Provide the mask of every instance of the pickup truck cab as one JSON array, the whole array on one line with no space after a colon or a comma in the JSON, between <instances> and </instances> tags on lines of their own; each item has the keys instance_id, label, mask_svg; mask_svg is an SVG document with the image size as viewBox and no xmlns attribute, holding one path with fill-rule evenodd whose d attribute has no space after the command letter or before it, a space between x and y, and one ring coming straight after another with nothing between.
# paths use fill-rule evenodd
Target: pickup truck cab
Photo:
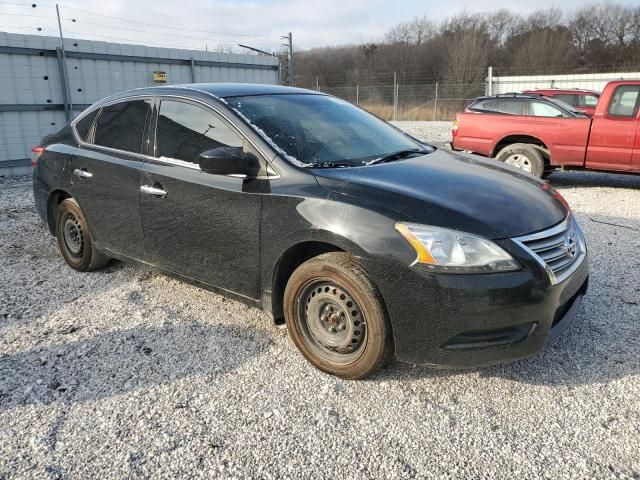
<instances>
[{"instance_id":1,"label":"pickup truck cab","mask_svg":"<svg viewBox=\"0 0 640 480\"><path fill-rule=\"evenodd\" d=\"M507 96L484 97L475 101L463 112L456 116L452 133L452 149L467 151L496 159L520 168L540 178L558 168L569 169L586 169L640 173L640 80L611 82L607 84L600 98L594 116L591 118L562 101L530 94L515 94ZM500 100L501 109L492 109L491 99Z\"/></svg>"},{"instance_id":2,"label":"pickup truck cab","mask_svg":"<svg viewBox=\"0 0 640 480\"><path fill-rule=\"evenodd\" d=\"M598 102L599 101L600 93L592 90L576 89L569 89L549 88L547 89L540 89L524 90L523 93L528 94L536 94L554 98L562 101L585 113L589 116L594 116Z\"/></svg>"}]
</instances>

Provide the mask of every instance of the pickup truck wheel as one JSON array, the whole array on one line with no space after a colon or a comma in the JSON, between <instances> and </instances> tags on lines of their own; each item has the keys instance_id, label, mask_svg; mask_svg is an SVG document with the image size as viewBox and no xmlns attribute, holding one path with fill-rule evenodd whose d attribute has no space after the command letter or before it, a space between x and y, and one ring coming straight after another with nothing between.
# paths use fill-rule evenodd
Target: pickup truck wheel
<instances>
[{"instance_id":1,"label":"pickup truck wheel","mask_svg":"<svg viewBox=\"0 0 640 480\"><path fill-rule=\"evenodd\" d=\"M286 286L284 298L284 314L290 336L305 358L317 368L330 374L349 379L359 379L369 376L386 364L393 354L393 348L391 328L381 296L362 267L349 254L333 252L321 255L304 263L293 273Z\"/></svg>"},{"instance_id":2,"label":"pickup truck wheel","mask_svg":"<svg viewBox=\"0 0 640 480\"><path fill-rule=\"evenodd\" d=\"M85 272L98 269L106 265L110 259L95 249L90 236L87 222L77 202L73 198L69 198L62 201L58 207L56 213L56 235L59 248L64 259L69 266L76 270Z\"/></svg>"},{"instance_id":3,"label":"pickup truck wheel","mask_svg":"<svg viewBox=\"0 0 640 480\"><path fill-rule=\"evenodd\" d=\"M556 171L556 168L552 167L546 167L544 171L542 177L542 178L546 179L547 178L553 173Z\"/></svg>"},{"instance_id":4,"label":"pickup truck wheel","mask_svg":"<svg viewBox=\"0 0 640 480\"><path fill-rule=\"evenodd\" d=\"M534 146L530 144L517 143L509 145L504 148L497 154L496 159L521 169L539 178L543 177L545 166L544 159L540 151Z\"/></svg>"}]
</instances>

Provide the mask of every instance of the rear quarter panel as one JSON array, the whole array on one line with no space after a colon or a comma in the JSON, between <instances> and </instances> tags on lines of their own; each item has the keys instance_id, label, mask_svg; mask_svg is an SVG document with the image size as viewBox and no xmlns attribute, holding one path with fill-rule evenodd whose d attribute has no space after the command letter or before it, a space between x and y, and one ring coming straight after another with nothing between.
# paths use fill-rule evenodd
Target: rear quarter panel
<instances>
[{"instance_id":1,"label":"rear quarter panel","mask_svg":"<svg viewBox=\"0 0 640 480\"><path fill-rule=\"evenodd\" d=\"M470 151L492 157L497 154L496 147L501 141L510 136L531 136L541 141L549 149L551 156L551 163L555 165L583 165L591 122L590 118L556 118L490 114L471 112L464 112L458 116L458 131L453 143L454 148Z\"/></svg>"}]
</instances>

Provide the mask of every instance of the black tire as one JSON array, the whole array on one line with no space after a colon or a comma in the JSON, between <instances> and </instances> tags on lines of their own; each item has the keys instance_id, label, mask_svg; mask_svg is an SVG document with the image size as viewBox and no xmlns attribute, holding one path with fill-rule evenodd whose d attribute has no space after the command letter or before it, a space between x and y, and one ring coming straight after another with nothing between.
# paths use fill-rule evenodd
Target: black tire
<instances>
[{"instance_id":1,"label":"black tire","mask_svg":"<svg viewBox=\"0 0 640 480\"><path fill-rule=\"evenodd\" d=\"M96 249L93 246L87 222L77 202L73 198L69 198L62 201L59 205L56 211L56 227L55 231L59 248L64 259L69 266L76 270L85 272L96 270L103 267L108 263L110 259Z\"/></svg>"},{"instance_id":2,"label":"black tire","mask_svg":"<svg viewBox=\"0 0 640 480\"><path fill-rule=\"evenodd\" d=\"M557 170L556 168L552 167L546 167L542 176L543 179L546 179Z\"/></svg>"},{"instance_id":3,"label":"black tire","mask_svg":"<svg viewBox=\"0 0 640 480\"><path fill-rule=\"evenodd\" d=\"M371 375L389 362L393 356L392 331L381 295L365 271L352 256L345 253L332 252L320 255L304 263L294 271L287 284L284 296L284 314L289 333L294 343L308 361L320 370L347 379L361 379Z\"/></svg>"},{"instance_id":4,"label":"black tire","mask_svg":"<svg viewBox=\"0 0 640 480\"><path fill-rule=\"evenodd\" d=\"M527 172L541 179L545 171L545 161L541 151L535 145L522 143L516 143L507 146L501 150L496 156L497 160L510 164Z\"/></svg>"}]
</instances>

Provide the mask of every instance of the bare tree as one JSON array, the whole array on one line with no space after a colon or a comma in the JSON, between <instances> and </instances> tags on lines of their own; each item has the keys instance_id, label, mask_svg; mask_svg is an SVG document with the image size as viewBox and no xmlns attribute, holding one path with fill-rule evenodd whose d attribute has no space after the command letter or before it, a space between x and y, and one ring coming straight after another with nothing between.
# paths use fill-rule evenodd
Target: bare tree
<instances>
[{"instance_id":1,"label":"bare tree","mask_svg":"<svg viewBox=\"0 0 640 480\"><path fill-rule=\"evenodd\" d=\"M476 14L463 14L437 21L426 16L413 18L390 29L383 42L312 49L297 55L298 71L303 77L302 85L315 86L316 75L324 86L341 86L359 84L391 84L393 72L398 72L402 83L432 83L439 81L458 85L481 84L486 74L486 67L490 64L506 71L521 73L561 71L591 71L613 65L627 68L640 67L640 6L631 6L613 3L602 3L585 6L570 12L555 8L537 11L525 17L507 10Z\"/></svg>"},{"instance_id":2,"label":"bare tree","mask_svg":"<svg viewBox=\"0 0 640 480\"><path fill-rule=\"evenodd\" d=\"M577 64L577 55L570 31L565 27L548 27L534 29L510 39L511 57L511 65L513 70L525 73L543 73L548 70L561 68L569 70Z\"/></svg>"}]
</instances>

